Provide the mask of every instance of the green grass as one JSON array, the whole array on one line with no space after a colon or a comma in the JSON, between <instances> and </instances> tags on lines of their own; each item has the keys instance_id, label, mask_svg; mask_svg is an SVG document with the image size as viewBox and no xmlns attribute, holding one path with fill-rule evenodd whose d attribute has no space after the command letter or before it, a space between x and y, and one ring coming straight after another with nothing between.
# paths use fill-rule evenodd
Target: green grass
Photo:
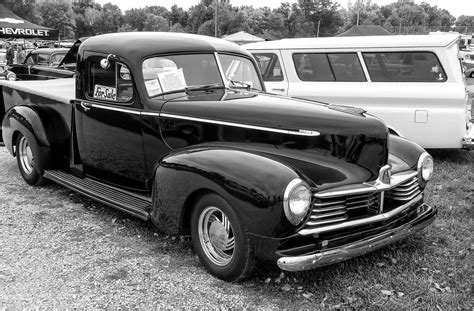
<instances>
[{"instance_id":1,"label":"green grass","mask_svg":"<svg viewBox=\"0 0 474 311\"><path fill-rule=\"evenodd\" d=\"M471 252L474 248L472 243L473 213L473 200L474 186L472 170L474 156L472 152L453 150L443 151L431 150L435 160L435 175L427 187L425 201L429 204L437 207L439 211L437 220L425 230L403 241L371 254L327 267L304 272L280 274L277 269L260 270L258 276L252 280L258 283L265 284L262 290L272 292L287 298L290 305L301 307L307 306L334 309L380 309L401 310L414 309L433 310L472 309L471 290L472 268Z\"/></svg>"}]
</instances>

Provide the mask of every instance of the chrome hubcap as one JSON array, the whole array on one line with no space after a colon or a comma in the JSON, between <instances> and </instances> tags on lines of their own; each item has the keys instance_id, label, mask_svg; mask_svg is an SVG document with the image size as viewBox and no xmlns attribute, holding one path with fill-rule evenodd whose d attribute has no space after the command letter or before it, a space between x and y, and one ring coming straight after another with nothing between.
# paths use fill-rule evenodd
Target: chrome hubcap
<instances>
[{"instance_id":1,"label":"chrome hubcap","mask_svg":"<svg viewBox=\"0 0 474 311\"><path fill-rule=\"evenodd\" d=\"M234 255L235 245L234 236L232 226L226 214L216 207L210 206L204 209L199 218L198 228L199 238L204 251L209 259L215 264L219 266L224 266L230 263Z\"/></svg>"},{"instance_id":2,"label":"chrome hubcap","mask_svg":"<svg viewBox=\"0 0 474 311\"><path fill-rule=\"evenodd\" d=\"M30 174L33 172L34 166L34 160L32 152L28 142L25 137L22 137L20 141L18 150L17 150L20 161L21 166L23 170L26 174Z\"/></svg>"}]
</instances>

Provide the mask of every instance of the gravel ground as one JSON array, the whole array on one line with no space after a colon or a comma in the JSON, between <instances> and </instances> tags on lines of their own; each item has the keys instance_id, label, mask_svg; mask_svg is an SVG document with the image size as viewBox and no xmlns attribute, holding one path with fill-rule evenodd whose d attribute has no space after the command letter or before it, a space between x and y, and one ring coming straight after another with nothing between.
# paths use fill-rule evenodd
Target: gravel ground
<instances>
[{"instance_id":1,"label":"gravel ground","mask_svg":"<svg viewBox=\"0 0 474 311\"><path fill-rule=\"evenodd\" d=\"M55 184L51 184L41 187L32 187L25 184L18 171L15 159L10 156L5 148L0 147L0 202L1 206L0 225L0 309L49 308L59 309L88 307L97 308L133 308L146 309L162 307L202 307L207 308L230 307L250 307L277 308L291 304L288 300L261 290L261 285L251 280L241 284L228 284L209 275L200 264L189 241L166 236L160 233L148 223L96 203Z\"/></svg>"}]
</instances>

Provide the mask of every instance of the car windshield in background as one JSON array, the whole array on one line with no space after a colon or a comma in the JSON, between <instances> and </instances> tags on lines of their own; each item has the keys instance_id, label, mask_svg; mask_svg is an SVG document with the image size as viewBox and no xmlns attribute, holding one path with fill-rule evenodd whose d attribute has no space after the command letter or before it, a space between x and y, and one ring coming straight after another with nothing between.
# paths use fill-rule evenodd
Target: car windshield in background
<instances>
[{"instance_id":1,"label":"car windshield in background","mask_svg":"<svg viewBox=\"0 0 474 311\"><path fill-rule=\"evenodd\" d=\"M447 80L446 75L442 67L434 53L426 52L386 52L384 53L362 53L368 69L372 81L377 82L443 82Z\"/></svg>"},{"instance_id":2,"label":"car windshield in background","mask_svg":"<svg viewBox=\"0 0 474 311\"><path fill-rule=\"evenodd\" d=\"M219 56L225 75L224 80L221 76L214 54L191 54L189 55L173 55L147 58L143 63L142 70L146 88L149 96L151 97L166 93L179 92L189 89L196 89L210 87L240 87L262 89L255 66L250 60L234 55L226 55L220 54Z\"/></svg>"},{"instance_id":3,"label":"car windshield in background","mask_svg":"<svg viewBox=\"0 0 474 311\"><path fill-rule=\"evenodd\" d=\"M228 85L231 87L241 87L262 90L262 86L258 77L256 69L253 63L248 59L241 57L233 55L223 54L219 54L220 62L222 66L226 81L230 82Z\"/></svg>"}]
</instances>

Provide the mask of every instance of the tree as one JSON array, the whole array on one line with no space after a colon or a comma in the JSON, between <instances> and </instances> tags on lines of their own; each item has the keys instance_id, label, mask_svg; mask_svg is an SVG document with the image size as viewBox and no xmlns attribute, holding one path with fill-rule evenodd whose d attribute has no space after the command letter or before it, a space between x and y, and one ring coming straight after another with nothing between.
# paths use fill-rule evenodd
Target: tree
<instances>
[{"instance_id":1,"label":"tree","mask_svg":"<svg viewBox=\"0 0 474 311\"><path fill-rule=\"evenodd\" d=\"M185 31L184 27L179 23L176 23L171 26L169 31L171 32L175 32L184 33Z\"/></svg>"},{"instance_id":2,"label":"tree","mask_svg":"<svg viewBox=\"0 0 474 311\"><path fill-rule=\"evenodd\" d=\"M295 35L307 37L310 36L327 36L334 35L343 24L342 18L338 10L339 5L331 0L322 0L316 1L298 0L298 4L299 10L302 14L296 16L295 21L296 31ZM292 14L298 10L294 6L292 9Z\"/></svg>"},{"instance_id":3,"label":"tree","mask_svg":"<svg viewBox=\"0 0 474 311\"><path fill-rule=\"evenodd\" d=\"M83 1L72 2L72 7L74 19L76 26L76 37L90 36L95 34L94 30L90 22L86 18L86 10L91 9L95 7L100 9L100 5L94 3L94 0L81 0Z\"/></svg>"},{"instance_id":4,"label":"tree","mask_svg":"<svg viewBox=\"0 0 474 311\"><path fill-rule=\"evenodd\" d=\"M103 27L102 29L102 33L111 33L116 32L123 23L123 20L122 13L119 7L109 2L103 5L102 14L102 19L103 17L102 23Z\"/></svg>"},{"instance_id":5,"label":"tree","mask_svg":"<svg viewBox=\"0 0 474 311\"><path fill-rule=\"evenodd\" d=\"M457 27L458 26L473 27L474 27L474 16L462 15L458 17L455 23Z\"/></svg>"},{"instance_id":6,"label":"tree","mask_svg":"<svg viewBox=\"0 0 474 311\"><path fill-rule=\"evenodd\" d=\"M198 29L197 33L201 35L214 36L215 31L214 24L214 20L209 20L205 22L198 28Z\"/></svg>"},{"instance_id":7,"label":"tree","mask_svg":"<svg viewBox=\"0 0 474 311\"><path fill-rule=\"evenodd\" d=\"M14 13L20 17L24 19L37 24L41 24L42 20L40 15L37 9L36 0L0 0L0 3L5 5L8 8Z\"/></svg>"},{"instance_id":8,"label":"tree","mask_svg":"<svg viewBox=\"0 0 474 311\"><path fill-rule=\"evenodd\" d=\"M344 24L338 32L343 32L355 25L357 25L357 20L359 15L359 25L383 25L385 19L378 5L371 2L371 0L360 0L353 5L349 4L348 6L348 10L343 10L341 11L343 18Z\"/></svg>"},{"instance_id":9,"label":"tree","mask_svg":"<svg viewBox=\"0 0 474 311\"><path fill-rule=\"evenodd\" d=\"M179 24L183 27L186 27L188 19L188 12L184 11L183 9L179 7L176 4L171 7L170 19L169 17L171 25Z\"/></svg>"},{"instance_id":10,"label":"tree","mask_svg":"<svg viewBox=\"0 0 474 311\"><path fill-rule=\"evenodd\" d=\"M212 7L212 0L202 0L199 4L194 6L190 7L189 12L189 16L187 25L186 30L191 33L198 33L199 28L207 21L213 20L214 16L214 10Z\"/></svg>"},{"instance_id":11,"label":"tree","mask_svg":"<svg viewBox=\"0 0 474 311\"><path fill-rule=\"evenodd\" d=\"M149 13L148 15L147 13L147 17L144 24L144 30L147 31L169 31L169 27L168 22L164 17Z\"/></svg>"},{"instance_id":12,"label":"tree","mask_svg":"<svg viewBox=\"0 0 474 311\"><path fill-rule=\"evenodd\" d=\"M75 22L73 17L73 13L71 4L67 2L60 2L56 3L46 2L39 5L39 11L43 21L43 25L51 28L58 29L59 33L62 38L71 38L75 37L74 26L75 28Z\"/></svg>"},{"instance_id":13,"label":"tree","mask_svg":"<svg viewBox=\"0 0 474 311\"><path fill-rule=\"evenodd\" d=\"M147 15L145 9L133 9L125 11L124 20L125 23L129 24L131 28L137 31L142 31L144 28L144 23L147 17Z\"/></svg>"},{"instance_id":14,"label":"tree","mask_svg":"<svg viewBox=\"0 0 474 311\"><path fill-rule=\"evenodd\" d=\"M452 26L456 20L455 17L450 14L447 10L439 8L436 6L432 6L427 3L422 2L420 6L424 11L426 15L425 19L424 24L428 26Z\"/></svg>"}]
</instances>

